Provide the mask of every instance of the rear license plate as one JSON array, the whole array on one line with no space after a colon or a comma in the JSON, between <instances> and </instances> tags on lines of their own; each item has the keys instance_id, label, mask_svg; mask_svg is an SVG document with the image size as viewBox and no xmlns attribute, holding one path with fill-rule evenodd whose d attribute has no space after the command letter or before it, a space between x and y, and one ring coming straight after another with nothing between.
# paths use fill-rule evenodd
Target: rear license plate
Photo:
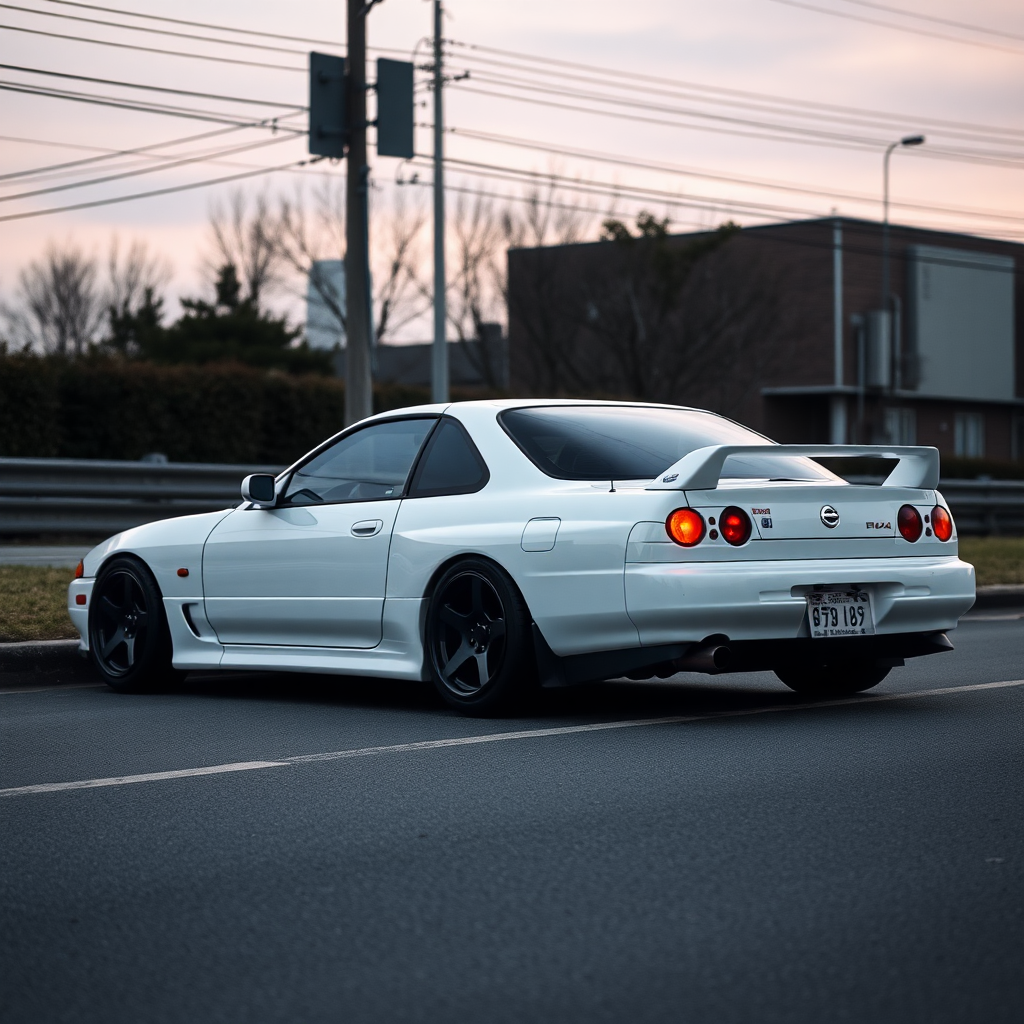
<instances>
[{"instance_id":1,"label":"rear license plate","mask_svg":"<svg viewBox=\"0 0 1024 1024\"><path fill-rule=\"evenodd\" d=\"M869 594L864 591L842 590L829 590L807 594L809 624L812 638L822 638L871 635L875 632Z\"/></svg>"}]
</instances>

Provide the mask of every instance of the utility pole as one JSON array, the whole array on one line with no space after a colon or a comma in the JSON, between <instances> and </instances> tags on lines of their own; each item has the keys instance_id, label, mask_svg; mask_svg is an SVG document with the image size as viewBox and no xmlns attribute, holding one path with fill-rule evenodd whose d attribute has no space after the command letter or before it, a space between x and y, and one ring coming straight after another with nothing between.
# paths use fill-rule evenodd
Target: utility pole
<instances>
[{"instance_id":1,"label":"utility pole","mask_svg":"<svg viewBox=\"0 0 1024 1024\"><path fill-rule=\"evenodd\" d=\"M369 182L367 150L366 15L372 3L365 0L347 0L347 28L348 48L347 65L348 143L346 189L346 360L345 421L349 425L372 414L371 347L370 331L372 318L369 306L369 235L367 194Z\"/></svg>"},{"instance_id":2,"label":"utility pole","mask_svg":"<svg viewBox=\"0 0 1024 1024\"><path fill-rule=\"evenodd\" d=\"M442 0L434 0L434 157L433 180L434 218L434 331L432 350L432 402L444 403L449 401L449 376L446 338L445 212L443 158L443 136L444 126L443 109Z\"/></svg>"}]
</instances>

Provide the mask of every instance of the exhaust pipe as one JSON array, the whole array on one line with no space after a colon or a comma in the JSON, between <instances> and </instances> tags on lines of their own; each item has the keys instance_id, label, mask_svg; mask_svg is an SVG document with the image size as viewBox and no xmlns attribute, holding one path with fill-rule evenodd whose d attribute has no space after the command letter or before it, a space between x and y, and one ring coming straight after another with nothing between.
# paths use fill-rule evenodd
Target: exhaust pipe
<instances>
[{"instance_id":1,"label":"exhaust pipe","mask_svg":"<svg viewBox=\"0 0 1024 1024\"><path fill-rule=\"evenodd\" d=\"M676 671L700 672L710 674L714 674L727 670L733 661L733 652L728 646L717 643L707 643L698 645L686 654L675 661Z\"/></svg>"}]
</instances>

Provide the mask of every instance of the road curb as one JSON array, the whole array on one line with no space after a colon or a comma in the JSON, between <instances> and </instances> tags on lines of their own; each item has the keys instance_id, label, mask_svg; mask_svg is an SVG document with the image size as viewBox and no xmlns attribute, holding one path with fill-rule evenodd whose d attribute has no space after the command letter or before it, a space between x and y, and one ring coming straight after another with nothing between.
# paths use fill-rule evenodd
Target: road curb
<instances>
[{"instance_id":1,"label":"road curb","mask_svg":"<svg viewBox=\"0 0 1024 1024\"><path fill-rule=\"evenodd\" d=\"M1024 607L1024 585L992 585L978 588L976 600L972 610L979 610Z\"/></svg>"},{"instance_id":2,"label":"road curb","mask_svg":"<svg viewBox=\"0 0 1024 1024\"><path fill-rule=\"evenodd\" d=\"M35 685L44 686L83 681L98 682L99 678L88 659L79 656L77 640L57 640L0 644L0 689L15 686Z\"/></svg>"}]
</instances>

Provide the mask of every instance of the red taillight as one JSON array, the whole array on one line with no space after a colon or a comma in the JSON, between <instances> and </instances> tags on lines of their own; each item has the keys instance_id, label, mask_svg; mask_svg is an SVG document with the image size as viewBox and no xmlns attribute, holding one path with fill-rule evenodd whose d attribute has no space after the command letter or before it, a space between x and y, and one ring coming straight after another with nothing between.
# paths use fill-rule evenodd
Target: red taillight
<instances>
[{"instance_id":1,"label":"red taillight","mask_svg":"<svg viewBox=\"0 0 1024 1024\"><path fill-rule=\"evenodd\" d=\"M904 505L899 510L897 519L899 532L908 542L916 542L921 536L923 529L923 522L920 514L914 506Z\"/></svg>"},{"instance_id":2,"label":"red taillight","mask_svg":"<svg viewBox=\"0 0 1024 1024\"><path fill-rule=\"evenodd\" d=\"M730 507L723 510L719 519L719 528L723 538L732 545L736 546L744 544L750 537L752 528L750 519L744 511L737 507Z\"/></svg>"},{"instance_id":3,"label":"red taillight","mask_svg":"<svg viewBox=\"0 0 1024 1024\"><path fill-rule=\"evenodd\" d=\"M75 569L74 577L77 579L84 577L84 561L80 560Z\"/></svg>"},{"instance_id":4,"label":"red taillight","mask_svg":"<svg viewBox=\"0 0 1024 1024\"><path fill-rule=\"evenodd\" d=\"M941 541L947 541L952 537L953 529L953 522L950 513L943 506L935 506L931 514L931 519L934 535Z\"/></svg>"},{"instance_id":5,"label":"red taillight","mask_svg":"<svg viewBox=\"0 0 1024 1024\"><path fill-rule=\"evenodd\" d=\"M693 546L701 541L705 532L705 521L698 511L688 508L682 508L672 511L666 521L666 530L671 539L680 545L688 547Z\"/></svg>"}]
</instances>

